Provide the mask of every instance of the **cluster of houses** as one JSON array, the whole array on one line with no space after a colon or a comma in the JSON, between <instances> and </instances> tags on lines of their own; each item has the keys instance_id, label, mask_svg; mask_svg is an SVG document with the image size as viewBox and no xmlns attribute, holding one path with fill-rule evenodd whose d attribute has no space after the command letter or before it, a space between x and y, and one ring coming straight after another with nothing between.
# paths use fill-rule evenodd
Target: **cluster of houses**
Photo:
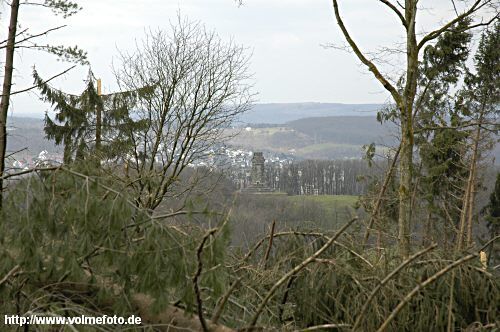
<instances>
[{"instance_id":1,"label":"cluster of houses","mask_svg":"<svg viewBox=\"0 0 500 332\"><path fill-rule=\"evenodd\" d=\"M13 161L8 165L8 169L11 169L15 171L26 170L37 167L50 161L52 163L62 163L63 157L61 154L51 153L43 149L38 155L34 156L27 153L18 153Z\"/></svg>"}]
</instances>

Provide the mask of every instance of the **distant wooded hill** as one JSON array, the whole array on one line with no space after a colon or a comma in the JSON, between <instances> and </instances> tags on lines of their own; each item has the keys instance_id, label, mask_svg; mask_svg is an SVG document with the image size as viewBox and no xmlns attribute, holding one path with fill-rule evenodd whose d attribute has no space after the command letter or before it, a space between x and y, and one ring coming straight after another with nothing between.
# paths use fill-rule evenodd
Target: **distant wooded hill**
<instances>
[{"instance_id":1,"label":"distant wooded hill","mask_svg":"<svg viewBox=\"0 0 500 332\"><path fill-rule=\"evenodd\" d=\"M288 122L304 118L315 117L346 116L375 116L378 110L383 108L384 104L353 104L331 103L321 103L310 102L306 103L261 103L254 104L250 110L242 115L239 120L243 123L254 124L260 123L277 124L284 124Z\"/></svg>"},{"instance_id":2,"label":"distant wooded hill","mask_svg":"<svg viewBox=\"0 0 500 332\"><path fill-rule=\"evenodd\" d=\"M20 117L8 117L8 138L7 151L9 152L18 151L22 149L27 149L24 154L25 155L37 156L41 151L45 150L51 153L62 153L63 149L62 146L56 146L53 141L50 141L45 138L44 127L44 122L42 118Z\"/></svg>"},{"instance_id":3,"label":"distant wooded hill","mask_svg":"<svg viewBox=\"0 0 500 332\"><path fill-rule=\"evenodd\" d=\"M360 145L369 144L373 142L381 144L395 144L397 140L396 136L398 131L397 127L391 123L380 124L374 116L330 116L332 117L310 118L306 118L289 122L287 126L314 139L316 144L322 143L333 142L339 144L347 144Z\"/></svg>"},{"instance_id":4,"label":"distant wooded hill","mask_svg":"<svg viewBox=\"0 0 500 332\"><path fill-rule=\"evenodd\" d=\"M379 145L379 152L385 146L393 146L397 144L397 138L398 128L393 124L387 123L383 125L376 121L375 115L366 116L341 116L315 117L296 119L280 124L261 124L272 118L277 116L273 114L259 118L260 125L254 127L249 131L242 128L232 129L233 133L239 134L230 141L230 145L248 150L258 150L292 154L299 158L308 159L331 159L360 158L363 154L362 146L374 142ZM30 155L37 155L41 150L46 150L50 153L62 153L62 148L45 139L43 129L43 119L19 117L9 117L9 130L8 151L16 151L27 147ZM269 105L287 105L285 104L259 104L260 112L266 108L270 114L275 113ZM493 152L497 165L500 161L500 146L498 143ZM290 111L290 117L301 114L298 109ZM276 108L276 114L286 114L285 109ZM317 104L321 105L338 105L336 104ZM291 104L295 105L308 105L306 104ZM347 105L354 108L355 105Z\"/></svg>"},{"instance_id":5,"label":"distant wooded hill","mask_svg":"<svg viewBox=\"0 0 500 332\"><path fill-rule=\"evenodd\" d=\"M332 116L330 117L319 117L305 118L288 122L280 126L272 125L268 127L261 125L256 128L242 130L231 142L232 145L251 150L260 150L292 154L299 158L310 159L331 159L360 158L363 154L362 146L366 144L375 143L382 146L390 146L397 143L397 127L392 124L381 124L377 122L375 116Z\"/></svg>"}]
</instances>

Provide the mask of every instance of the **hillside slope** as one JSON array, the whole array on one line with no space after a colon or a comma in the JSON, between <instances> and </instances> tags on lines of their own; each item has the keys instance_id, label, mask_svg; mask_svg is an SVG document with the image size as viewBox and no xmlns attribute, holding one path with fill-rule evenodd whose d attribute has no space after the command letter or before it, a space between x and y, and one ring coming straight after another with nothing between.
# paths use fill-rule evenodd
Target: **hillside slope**
<instances>
[{"instance_id":1,"label":"hillside slope","mask_svg":"<svg viewBox=\"0 0 500 332\"><path fill-rule=\"evenodd\" d=\"M330 103L320 103L311 102L307 103L259 103L252 105L251 109L240 117L240 122L247 124L258 124L262 123L277 124L284 124L288 122L300 119L312 117L347 116L375 116L376 112L383 107L383 104L352 104Z\"/></svg>"},{"instance_id":2,"label":"hillside slope","mask_svg":"<svg viewBox=\"0 0 500 332\"><path fill-rule=\"evenodd\" d=\"M262 150L296 155L296 157L308 159L329 159L360 158L363 154L362 146L373 142L384 145L390 145L395 143L396 126L389 124L380 125L373 116L336 116L334 117L316 117L297 120L289 122L280 127L256 128L249 130L242 130L239 135L232 139L229 144L251 150Z\"/></svg>"}]
</instances>

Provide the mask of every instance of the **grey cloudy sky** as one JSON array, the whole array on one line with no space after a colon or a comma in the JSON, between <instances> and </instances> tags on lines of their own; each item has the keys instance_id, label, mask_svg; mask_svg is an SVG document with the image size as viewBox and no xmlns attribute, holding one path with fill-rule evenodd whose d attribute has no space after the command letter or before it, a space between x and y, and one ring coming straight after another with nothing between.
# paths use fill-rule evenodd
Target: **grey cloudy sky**
<instances>
[{"instance_id":1,"label":"grey cloudy sky","mask_svg":"<svg viewBox=\"0 0 500 332\"><path fill-rule=\"evenodd\" d=\"M168 28L168 20L174 20L178 12L192 20L199 20L225 38L233 38L235 42L247 46L252 54L250 70L254 73L255 90L259 102L306 102L379 103L387 101L388 95L351 54L336 49L326 48L321 45L333 43L339 45L344 43L334 19L330 0L246 0L243 6L238 6L234 0L80 0L83 10L76 15L65 20L53 16L49 11L39 8L21 8L20 21L22 26L34 33L62 24L68 24L66 28L53 33L38 42L71 45L77 45L87 51L92 68L97 77L102 77L105 92L112 92L116 87L113 81L112 64L119 50L132 49L136 41L141 39L147 29ZM374 51L381 46L396 47L403 39L401 26L396 16L376 0L345 0L340 2L346 25L363 49ZM31 84L31 68L34 64L43 77L49 77L70 66L42 53L25 50L17 53L16 66L15 91ZM450 0L422 1L421 6L425 8L419 20L421 30L429 31L439 23L451 18L454 14ZM14 97L12 114L43 114L50 106L36 101L36 96L32 93ZM52 83L72 93L79 93L88 69L80 66ZM383 57L388 63L382 65L385 70L396 76L398 72L398 58ZM3 5L1 18L3 38L6 32L7 7Z\"/></svg>"}]
</instances>

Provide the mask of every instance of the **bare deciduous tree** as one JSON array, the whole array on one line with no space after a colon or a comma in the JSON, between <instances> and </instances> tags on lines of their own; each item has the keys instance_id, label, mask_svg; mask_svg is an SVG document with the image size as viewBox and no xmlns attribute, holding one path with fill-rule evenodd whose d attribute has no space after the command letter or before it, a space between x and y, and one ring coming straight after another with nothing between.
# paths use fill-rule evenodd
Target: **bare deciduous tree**
<instances>
[{"instance_id":1,"label":"bare deciduous tree","mask_svg":"<svg viewBox=\"0 0 500 332\"><path fill-rule=\"evenodd\" d=\"M231 42L224 42L214 32L208 31L200 23L190 22L179 17L176 24L171 24L171 34L161 31L149 32L146 37L133 53L124 53L120 54L121 66L115 69L117 80L123 93L118 95L121 100L125 97L129 111L129 125L121 133L126 141L125 176L127 182L133 190L137 205L153 212L166 196L173 195L172 188L180 183L180 175L191 164L197 161L205 160L208 166L214 154L216 146L228 138L226 129L238 115L249 109L252 97L250 90L248 67L248 58L245 48ZM177 187L176 194L183 191Z\"/></svg>"}]
</instances>

